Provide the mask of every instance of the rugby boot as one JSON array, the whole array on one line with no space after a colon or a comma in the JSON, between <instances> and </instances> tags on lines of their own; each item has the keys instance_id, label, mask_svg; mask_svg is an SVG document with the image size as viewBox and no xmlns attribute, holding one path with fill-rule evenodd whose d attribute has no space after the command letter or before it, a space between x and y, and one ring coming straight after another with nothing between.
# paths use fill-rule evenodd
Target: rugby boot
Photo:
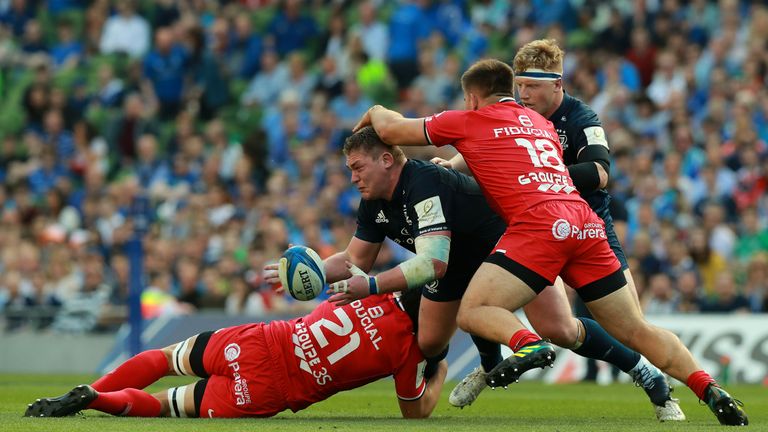
<instances>
[{"instance_id":1,"label":"rugby boot","mask_svg":"<svg viewBox=\"0 0 768 432\"><path fill-rule=\"evenodd\" d=\"M462 408L472 404L483 390L487 387L486 380L486 375L487 375L482 366L478 366L463 379L451 392L448 400L451 405L457 407Z\"/></svg>"},{"instance_id":2,"label":"rugby boot","mask_svg":"<svg viewBox=\"0 0 768 432\"><path fill-rule=\"evenodd\" d=\"M56 398L51 398L37 399L34 403L29 404L24 416L27 417L63 417L75 414L85 409L97 398L98 394L90 385L80 385L64 395Z\"/></svg>"},{"instance_id":3,"label":"rugby boot","mask_svg":"<svg viewBox=\"0 0 768 432\"><path fill-rule=\"evenodd\" d=\"M501 386L505 387L510 384L518 381L520 376L525 372L531 369L539 367L553 366L556 356L554 347L551 343L541 340L524 345L512 355L501 362L496 367L486 374L485 380L488 386L492 388Z\"/></svg>"},{"instance_id":4,"label":"rugby boot","mask_svg":"<svg viewBox=\"0 0 768 432\"><path fill-rule=\"evenodd\" d=\"M671 398L671 389L663 373L657 368L644 359L628 373L633 379L636 385L643 388L653 405L657 419L660 421L684 421L686 418L679 405L679 400Z\"/></svg>"},{"instance_id":5,"label":"rugby boot","mask_svg":"<svg viewBox=\"0 0 768 432\"><path fill-rule=\"evenodd\" d=\"M743 404L742 402L733 398L724 390L718 386L710 384L706 392L705 399L708 406L718 419L721 425L740 426L744 426L748 425L748 417L742 408Z\"/></svg>"}]
</instances>

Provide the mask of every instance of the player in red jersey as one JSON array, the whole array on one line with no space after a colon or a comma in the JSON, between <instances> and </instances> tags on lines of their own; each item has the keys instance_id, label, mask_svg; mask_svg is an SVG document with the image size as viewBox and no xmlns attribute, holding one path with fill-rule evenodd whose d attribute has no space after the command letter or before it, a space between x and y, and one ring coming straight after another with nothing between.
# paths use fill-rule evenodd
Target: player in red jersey
<instances>
[{"instance_id":1,"label":"player in red jersey","mask_svg":"<svg viewBox=\"0 0 768 432\"><path fill-rule=\"evenodd\" d=\"M39 399L28 406L25 417L62 417L88 408L116 415L144 417L270 417L288 408L295 412L339 392L359 387L392 374L403 418L428 418L437 403L447 369L445 360L439 363L433 376L428 379L423 376L425 363L414 334L420 296L416 291L398 298L390 294L370 296L339 308L325 301L308 315L288 321L249 324L202 333L163 349L146 351L130 359L89 386L81 385L59 398ZM140 390L167 375L183 375L203 378L195 383L152 394Z\"/></svg>"},{"instance_id":2,"label":"player in red jersey","mask_svg":"<svg viewBox=\"0 0 768 432\"><path fill-rule=\"evenodd\" d=\"M362 117L355 130L371 124L383 141L392 145L453 145L461 153L492 207L507 221L508 228L491 254L476 272L463 298L458 317L459 326L465 331L500 343L515 344L517 332L524 330L512 312L530 302L559 275L581 296L598 322L620 341L638 351L667 373L688 385L700 399L705 401L722 424L739 425L748 424L746 415L735 400L717 385L714 379L700 368L689 351L673 333L648 324L626 283L618 261L608 245L603 222L579 195L563 162L558 136L552 124L534 111L517 104L513 98L513 72L509 66L499 60L487 59L474 63L462 76L465 111L446 111L427 118L407 119L397 112L375 105ZM536 343L508 358L487 374L487 382L491 387L506 385L517 380L526 369L521 367L517 356L537 356L545 366L552 347L545 343Z\"/></svg>"}]
</instances>

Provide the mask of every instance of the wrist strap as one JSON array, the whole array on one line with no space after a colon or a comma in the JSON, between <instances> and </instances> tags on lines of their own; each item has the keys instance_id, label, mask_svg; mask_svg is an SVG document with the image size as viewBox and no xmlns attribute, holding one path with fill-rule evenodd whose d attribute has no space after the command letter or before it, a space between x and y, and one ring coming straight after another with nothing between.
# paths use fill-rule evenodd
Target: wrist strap
<instances>
[{"instance_id":1,"label":"wrist strap","mask_svg":"<svg viewBox=\"0 0 768 432\"><path fill-rule=\"evenodd\" d=\"M369 294L372 295L379 294L379 292L377 284L377 280L376 276L369 276L368 280L369 288Z\"/></svg>"}]
</instances>

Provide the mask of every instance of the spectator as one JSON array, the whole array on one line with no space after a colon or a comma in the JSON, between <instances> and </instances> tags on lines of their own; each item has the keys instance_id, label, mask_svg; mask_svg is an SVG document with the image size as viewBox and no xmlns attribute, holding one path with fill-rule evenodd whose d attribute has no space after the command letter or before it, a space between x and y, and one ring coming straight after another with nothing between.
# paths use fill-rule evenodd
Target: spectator
<instances>
[{"instance_id":1,"label":"spectator","mask_svg":"<svg viewBox=\"0 0 768 432\"><path fill-rule=\"evenodd\" d=\"M277 14L269 25L267 33L271 36L275 48L280 56L284 56L294 51L305 49L311 47L312 39L318 34L317 25L313 18L302 13L302 0L286 0L283 7Z\"/></svg>"},{"instance_id":2,"label":"spectator","mask_svg":"<svg viewBox=\"0 0 768 432\"><path fill-rule=\"evenodd\" d=\"M386 61L386 57L389 47L389 33L387 27L378 19L377 15L376 2L370 0L362 2L359 6L360 22L356 24L352 27L352 32L358 34L361 40L365 52L370 59Z\"/></svg>"},{"instance_id":3,"label":"spectator","mask_svg":"<svg viewBox=\"0 0 768 432\"><path fill-rule=\"evenodd\" d=\"M718 313L749 312L749 302L739 291L732 273L727 271L717 275L715 283L715 296L709 298L704 301L701 307L701 312L706 313Z\"/></svg>"},{"instance_id":4,"label":"spectator","mask_svg":"<svg viewBox=\"0 0 768 432\"><path fill-rule=\"evenodd\" d=\"M107 19L104 25L100 40L100 52L104 54L124 53L134 58L138 58L144 55L149 50L150 42L150 28L148 23L143 17L136 13L136 8L134 0L117 0L115 5L118 13L112 16Z\"/></svg>"},{"instance_id":5,"label":"spectator","mask_svg":"<svg viewBox=\"0 0 768 432\"><path fill-rule=\"evenodd\" d=\"M265 50L261 57L261 65L260 70L251 81L241 98L241 104L248 105L258 104L264 108L276 102L281 91L286 88L289 78L288 70L283 64L279 63L279 58L276 52L271 50Z\"/></svg>"},{"instance_id":6,"label":"spectator","mask_svg":"<svg viewBox=\"0 0 768 432\"><path fill-rule=\"evenodd\" d=\"M173 118L181 110L185 79L185 73L188 63L188 55L185 49L177 43L172 29L168 28L157 29L155 36L155 47L144 59L143 67L144 77L151 83L160 105L160 117L165 120Z\"/></svg>"},{"instance_id":7,"label":"spectator","mask_svg":"<svg viewBox=\"0 0 768 432\"><path fill-rule=\"evenodd\" d=\"M117 116L108 127L106 135L107 141L119 157L121 165L131 162L136 156L136 144L140 136L153 133L155 126L148 115L147 110L147 105L139 94L133 93L127 95L123 103L123 108L122 113Z\"/></svg>"},{"instance_id":8,"label":"spectator","mask_svg":"<svg viewBox=\"0 0 768 432\"><path fill-rule=\"evenodd\" d=\"M645 297L643 310L646 315L668 315L675 312L678 299L675 293L672 282L669 276L663 273L659 273L651 276Z\"/></svg>"}]
</instances>

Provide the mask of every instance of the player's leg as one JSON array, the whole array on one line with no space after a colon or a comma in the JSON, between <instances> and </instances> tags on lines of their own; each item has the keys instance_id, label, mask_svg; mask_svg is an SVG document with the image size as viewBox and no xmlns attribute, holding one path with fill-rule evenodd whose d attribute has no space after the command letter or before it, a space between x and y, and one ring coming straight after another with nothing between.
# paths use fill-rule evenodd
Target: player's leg
<instances>
[{"instance_id":1,"label":"player's leg","mask_svg":"<svg viewBox=\"0 0 768 432\"><path fill-rule=\"evenodd\" d=\"M671 398L671 392L669 384L661 371L641 357L639 361L628 372L622 365L614 363L620 369L631 376L635 382L643 388L652 402L657 419L661 421L682 421L686 418L676 399ZM618 236L615 230L613 219L608 209L597 214L604 220L606 239L611 250L620 264L629 289L638 310L642 310L639 298L629 266ZM596 327L600 326L593 321L586 322ZM601 327L598 331L605 333Z\"/></svg>"},{"instance_id":2,"label":"player's leg","mask_svg":"<svg viewBox=\"0 0 768 432\"><path fill-rule=\"evenodd\" d=\"M694 359L690 352L674 334L668 331L654 326L645 321L640 311L636 306L629 289L625 286L621 289L598 299L587 302L588 307L597 321L620 340L641 353L654 364L676 379L687 384L699 399L707 403L722 424L738 425L747 423L746 415L732 398L718 386L714 379L701 369Z\"/></svg>"},{"instance_id":3,"label":"player's leg","mask_svg":"<svg viewBox=\"0 0 768 432\"><path fill-rule=\"evenodd\" d=\"M419 347L426 358L439 356L448 345L457 327L456 318L460 302L459 300L447 301L437 301L431 300L424 294L420 304L418 330L417 334Z\"/></svg>"},{"instance_id":4,"label":"player's leg","mask_svg":"<svg viewBox=\"0 0 768 432\"><path fill-rule=\"evenodd\" d=\"M459 326L465 331L490 341L507 344L516 354L502 362L488 374L486 378L489 385L496 386L506 385L517 380L520 374L532 368L550 365L554 360L554 349L550 344L542 341L538 336L526 329L513 312L536 297L536 290L540 290L550 283L547 280L507 258L502 253L494 253L475 273L463 298L458 317ZM517 275L536 281L527 283Z\"/></svg>"},{"instance_id":5,"label":"player's leg","mask_svg":"<svg viewBox=\"0 0 768 432\"><path fill-rule=\"evenodd\" d=\"M658 420L684 420L685 418L676 401L672 400L668 383L661 372L636 352L628 348L606 332L598 323L591 319L573 317L562 279L558 278L553 286L547 287L530 303L523 308L534 330L541 336L564 348L570 349L584 357L605 361L614 365L624 372L629 374L645 390L654 405Z\"/></svg>"},{"instance_id":6,"label":"player's leg","mask_svg":"<svg viewBox=\"0 0 768 432\"><path fill-rule=\"evenodd\" d=\"M596 320L612 335L625 344L639 352L663 371L689 386L699 398L707 403L722 424L747 424L747 416L732 398L716 384L715 380L700 368L690 352L674 334L666 330L653 326L645 320L635 300L634 295L627 286L622 270L615 255L604 239L580 239L579 247L562 271L563 280L574 288L585 303ZM583 218L589 223L603 222L594 214Z\"/></svg>"}]
</instances>

